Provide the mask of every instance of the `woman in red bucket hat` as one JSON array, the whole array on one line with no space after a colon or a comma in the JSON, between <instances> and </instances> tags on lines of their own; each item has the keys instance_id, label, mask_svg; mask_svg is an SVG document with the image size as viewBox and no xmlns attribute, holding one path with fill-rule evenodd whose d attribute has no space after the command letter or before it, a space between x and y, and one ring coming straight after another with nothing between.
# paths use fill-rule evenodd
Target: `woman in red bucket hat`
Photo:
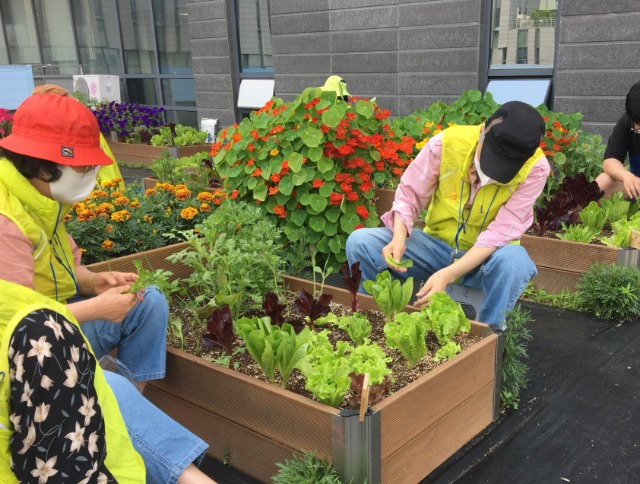
<instances>
[{"instance_id":1,"label":"woman in red bucket hat","mask_svg":"<svg viewBox=\"0 0 640 484\"><path fill-rule=\"evenodd\" d=\"M149 287L137 294L126 293L138 275L113 271L93 273L81 264L80 251L65 230L63 219L71 204L85 199L95 187L97 168L113 162L100 148L98 124L91 111L73 98L50 94L41 94L28 97L15 112L12 134L0 140L0 280L7 281L0 317L0 339L9 356L0 360L0 383L7 385L0 403L0 427L9 428L5 423L11 422L12 437L0 444L0 460L7 461L7 466L1 465L0 477L12 476L8 464L18 480L31 480L31 476L65 476L67 482L78 482L93 474L103 473L107 482L110 472L120 470L120 481L143 482L146 468L146 482L212 482L193 465L206 451L207 444L157 409L137 391L135 386L120 375L96 369L96 362L116 348L120 373L126 375L142 390L146 381L165 377L167 300L155 287ZM56 316L21 319L5 312L16 303L11 298L11 283L16 294L29 299L20 286L35 290L30 299L46 296L40 306L55 310ZM135 452L120 449L106 430L118 425L118 419L123 420L134 447L145 462L136 464ZM117 455L121 450L129 468L123 473L120 459L107 465L108 456ZM90 347L78 339L72 327L77 320ZM105 379L118 404L103 399Z\"/></svg>"}]
</instances>

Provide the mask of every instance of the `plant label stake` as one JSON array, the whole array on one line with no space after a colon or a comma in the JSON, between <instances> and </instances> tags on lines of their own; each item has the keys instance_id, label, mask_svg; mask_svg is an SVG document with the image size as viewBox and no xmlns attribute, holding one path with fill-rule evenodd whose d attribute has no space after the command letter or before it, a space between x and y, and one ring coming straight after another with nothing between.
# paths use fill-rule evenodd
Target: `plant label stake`
<instances>
[{"instance_id":1,"label":"plant label stake","mask_svg":"<svg viewBox=\"0 0 640 484\"><path fill-rule=\"evenodd\" d=\"M370 387L369 389L368 382L369 376L367 372L364 375L362 387L360 408L359 415L359 422L363 422L368 407L369 393Z\"/></svg>"}]
</instances>

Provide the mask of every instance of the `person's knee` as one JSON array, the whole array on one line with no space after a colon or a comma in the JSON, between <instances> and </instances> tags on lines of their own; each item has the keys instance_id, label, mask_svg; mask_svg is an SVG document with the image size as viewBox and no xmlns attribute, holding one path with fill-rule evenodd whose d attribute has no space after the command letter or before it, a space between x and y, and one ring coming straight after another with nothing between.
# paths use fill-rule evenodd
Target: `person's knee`
<instances>
[{"instance_id":1,"label":"person's knee","mask_svg":"<svg viewBox=\"0 0 640 484\"><path fill-rule=\"evenodd\" d=\"M144 309L145 319L152 319L154 324L157 324L160 320L166 325L168 321L169 309L167 299L163 293L155 286L150 286L145 288L143 305L144 305Z\"/></svg>"},{"instance_id":2,"label":"person's knee","mask_svg":"<svg viewBox=\"0 0 640 484\"><path fill-rule=\"evenodd\" d=\"M537 271L536 267L526 251L521 245L513 244L508 244L497 250L492 256L492 264L496 270L516 275L521 275L530 279L532 277L536 275Z\"/></svg>"},{"instance_id":3,"label":"person's knee","mask_svg":"<svg viewBox=\"0 0 640 484\"><path fill-rule=\"evenodd\" d=\"M346 244L346 252L349 259L351 255L359 254L361 252L361 248L366 242L367 237L364 229L359 229L351 233L347 239Z\"/></svg>"}]
</instances>

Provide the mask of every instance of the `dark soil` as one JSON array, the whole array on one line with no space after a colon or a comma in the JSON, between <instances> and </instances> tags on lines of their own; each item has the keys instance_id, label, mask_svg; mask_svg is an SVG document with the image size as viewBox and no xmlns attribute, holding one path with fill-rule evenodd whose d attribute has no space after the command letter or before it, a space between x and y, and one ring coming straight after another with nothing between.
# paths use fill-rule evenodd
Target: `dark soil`
<instances>
[{"instance_id":1,"label":"dark soil","mask_svg":"<svg viewBox=\"0 0 640 484\"><path fill-rule=\"evenodd\" d=\"M227 355L223 349L216 345L203 344L202 337L206 332L205 325L194 325L185 322L193 320L189 312L172 308L172 315L178 316L183 320L184 347L181 347L181 342L170 333L168 340L169 345L230 368L263 381L268 381L262 369L245 349L243 341L237 337L234 343L234 351L232 356ZM414 368L408 368L401 352L386 347L383 329L385 323L383 313L378 311L360 311L368 317L372 325L371 341L377 343L392 360L389 364L392 374L392 381L390 385L390 394L408 385L444 362L434 360L433 356L440 347L433 333L429 332L427 336L428 353ZM298 370L294 370L287 384L287 390L312 399L312 394L304 388L304 378ZM284 297L288 308L285 312L285 320L293 325L304 324L304 317L291 308L296 293L285 292ZM328 328L331 332L330 339L334 344L341 340L351 342L346 332L327 325L315 328L319 331ZM463 351L479 341L479 337L461 333L454 338ZM350 313L350 308L339 304L331 303L331 311L338 316ZM265 316L261 309L248 310L246 316ZM348 393L340 408L346 408L350 396ZM276 385L282 383L276 371Z\"/></svg>"},{"instance_id":2,"label":"dark soil","mask_svg":"<svg viewBox=\"0 0 640 484\"><path fill-rule=\"evenodd\" d=\"M562 230L548 230L541 234L536 230L532 226L525 234L540 237L558 239L557 235L562 233ZM604 246L604 244L598 240L602 237L609 237L614 234L611 226L609 222L607 222L604 227L601 233L595 238L589 244Z\"/></svg>"}]
</instances>

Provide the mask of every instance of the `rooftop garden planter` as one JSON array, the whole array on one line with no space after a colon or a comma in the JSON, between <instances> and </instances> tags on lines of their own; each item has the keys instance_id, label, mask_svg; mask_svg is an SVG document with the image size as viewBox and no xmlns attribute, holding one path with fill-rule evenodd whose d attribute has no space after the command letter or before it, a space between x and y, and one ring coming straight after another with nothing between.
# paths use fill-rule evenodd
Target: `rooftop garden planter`
<instances>
[{"instance_id":1,"label":"rooftop garden planter","mask_svg":"<svg viewBox=\"0 0 640 484\"><path fill-rule=\"evenodd\" d=\"M115 141L112 139L107 139L108 144L115 158L119 162L124 162L129 164L144 165L151 165L155 159L159 158L166 152L171 156L175 158L190 156L203 152L207 152L211 149L209 144L200 144L192 146L172 147L145 145L147 144L129 143L121 141Z\"/></svg>"},{"instance_id":2,"label":"rooftop garden planter","mask_svg":"<svg viewBox=\"0 0 640 484\"><path fill-rule=\"evenodd\" d=\"M277 471L276 464L303 450L315 451L319 457L329 459L347 481L376 483L380 482L411 483L422 479L497 418L499 404L501 339L484 324L472 322L471 333L482 339L458 355L369 409L361 422L357 411L342 411L175 349L168 349L166 379L148 384L145 395L171 416L210 443L209 454L262 481L268 481ZM136 258L151 268L171 270L175 277L185 277L187 268L169 263L165 257L186 247L186 242L91 265L92 270L133 270ZM325 292L331 293L335 302L349 305L352 296L347 290L325 286ZM290 289L312 291L312 282L285 276L285 285ZM374 309L374 303L371 297L359 295L359 307Z\"/></svg>"}]
</instances>

